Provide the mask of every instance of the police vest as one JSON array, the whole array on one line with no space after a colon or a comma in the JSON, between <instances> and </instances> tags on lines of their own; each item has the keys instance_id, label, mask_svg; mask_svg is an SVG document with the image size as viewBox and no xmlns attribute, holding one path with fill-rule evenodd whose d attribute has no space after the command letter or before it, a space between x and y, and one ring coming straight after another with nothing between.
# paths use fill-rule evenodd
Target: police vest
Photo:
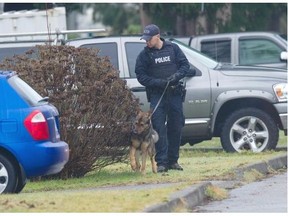
<instances>
[{"instance_id":1,"label":"police vest","mask_svg":"<svg viewBox=\"0 0 288 216\"><path fill-rule=\"evenodd\" d=\"M148 74L153 77L156 78L166 79L167 78L173 74L177 72L177 67L176 62L174 49L171 43L166 42L162 49L158 50L159 49L155 49L147 51L150 59L150 65L148 69Z\"/></svg>"}]
</instances>

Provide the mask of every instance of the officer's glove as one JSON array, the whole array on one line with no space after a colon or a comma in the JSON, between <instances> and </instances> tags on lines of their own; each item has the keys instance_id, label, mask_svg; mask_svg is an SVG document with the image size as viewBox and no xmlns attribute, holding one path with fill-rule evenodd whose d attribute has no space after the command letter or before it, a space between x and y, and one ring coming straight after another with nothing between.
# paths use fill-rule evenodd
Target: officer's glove
<instances>
[{"instance_id":1,"label":"officer's glove","mask_svg":"<svg viewBox=\"0 0 288 216\"><path fill-rule=\"evenodd\" d=\"M169 86L174 86L178 84L179 80L177 74L176 73L174 74L169 77L168 77L167 81L169 82Z\"/></svg>"},{"instance_id":2,"label":"officer's glove","mask_svg":"<svg viewBox=\"0 0 288 216\"><path fill-rule=\"evenodd\" d=\"M156 79L155 82L156 86L163 88L165 88L167 84L168 81L164 79Z\"/></svg>"}]
</instances>

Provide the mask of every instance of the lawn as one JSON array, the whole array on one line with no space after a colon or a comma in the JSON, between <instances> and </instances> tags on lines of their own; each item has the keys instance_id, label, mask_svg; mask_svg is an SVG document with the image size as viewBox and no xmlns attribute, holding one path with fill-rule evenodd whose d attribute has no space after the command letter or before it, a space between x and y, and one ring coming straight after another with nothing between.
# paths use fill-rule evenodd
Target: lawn
<instances>
[{"instance_id":1,"label":"lawn","mask_svg":"<svg viewBox=\"0 0 288 216\"><path fill-rule=\"evenodd\" d=\"M141 174L132 172L128 162L115 164L107 167L97 172L91 172L84 177L65 180L51 180L32 182L28 182L23 191L17 195L0 195L0 212L141 212L144 208L154 204L166 201L171 193L178 191L201 181L220 180L228 180L233 178L235 169L255 162L266 161L277 156L286 154L286 150L271 151L255 154L247 152L240 153L227 153L223 151L203 150L203 146L215 147L220 146L218 138L190 148L188 144L181 148L179 162L183 167L185 171L170 171L166 174L153 174L149 163L147 163L147 173L144 177ZM159 184L159 187L129 190L121 188L107 189L107 186L129 186L148 184ZM279 146L283 147L287 146L286 137L282 136L279 142ZM165 187L160 187L162 183L172 183Z\"/></svg>"}]
</instances>

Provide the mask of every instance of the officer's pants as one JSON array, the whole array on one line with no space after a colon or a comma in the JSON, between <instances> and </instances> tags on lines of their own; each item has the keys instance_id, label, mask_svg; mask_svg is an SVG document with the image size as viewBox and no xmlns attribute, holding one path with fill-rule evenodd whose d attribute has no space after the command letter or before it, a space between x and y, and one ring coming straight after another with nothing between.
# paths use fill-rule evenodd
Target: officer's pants
<instances>
[{"instance_id":1,"label":"officer's pants","mask_svg":"<svg viewBox=\"0 0 288 216\"><path fill-rule=\"evenodd\" d=\"M159 140L156 144L156 155L155 159L157 163L157 166L166 166L171 165L178 162L179 154L179 150L181 139L181 131L185 121L184 117L183 112L182 98L180 92L173 92L169 91L165 93L165 94L155 112L152 117L152 122L154 129L158 132L159 136ZM152 93L150 106L153 111L158 102L162 94L163 93Z\"/></svg>"}]
</instances>

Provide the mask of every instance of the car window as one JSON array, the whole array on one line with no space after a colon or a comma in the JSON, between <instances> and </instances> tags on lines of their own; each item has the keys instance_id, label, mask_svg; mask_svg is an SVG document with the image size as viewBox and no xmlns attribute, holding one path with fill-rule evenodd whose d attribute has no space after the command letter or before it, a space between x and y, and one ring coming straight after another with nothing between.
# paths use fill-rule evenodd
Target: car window
<instances>
[{"instance_id":1,"label":"car window","mask_svg":"<svg viewBox=\"0 0 288 216\"><path fill-rule=\"evenodd\" d=\"M244 39L239 41L239 63L242 65L266 64L269 63L279 63L281 62L280 58L280 54L282 50L278 45L273 42L269 40L263 39Z\"/></svg>"},{"instance_id":2,"label":"car window","mask_svg":"<svg viewBox=\"0 0 288 216\"><path fill-rule=\"evenodd\" d=\"M21 79L17 76L12 76L8 81L9 83L16 92L30 105L33 106L37 105L39 101L43 99L34 89Z\"/></svg>"},{"instance_id":3,"label":"car window","mask_svg":"<svg viewBox=\"0 0 288 216\"><path fill-rule=\"evenodd\" d=\"M136 78L135 70L135 66L137 57L139 54L143 49L146 45L145 43L137 42L131 43L133 42L129 42L125 43L125 48L127 56L127 60L130 77L131 78Z\"/></svg>"},{"instance_id":4,"label":"car window","mask_svg":"<svg viewBox=\"0 0 288 216\"><path fill-rule=\"evenodd\" d=\"M19 55L26 54L24 53L32 49L35 49L35 47L12 47L6 48L6 47L4 48L0 48L0 62L4 60L6 58L10 58L14 56L15 55Z\"/></svg>"},{"instance_id":5,"label":"car window","mask_svg":"<svg viewBox=\"0 0 288 216\"><path fill-rule=\"evenodd\" d=\"M222 40L216 41L218 40L214 40L212 41L202 41L201 44L201 52L209 56L215 60L219 62L222 62L231 63L231 40Z\"/></svg>"},{"instance_id":6,"label":"car window","mask_svg":"<svg viewBox=\"0 0 288 216\"><path fill-rule=\"evenodd\" d=\"M80 47L89 48L96 48L100 50L99 53L100 56L108 56L112 64L115 68L119 70L118 56L117 51L117 43L112 42L110 43L106 43L88 44L83 45Z\"/></svg>"},{"instance_id":7,"label":"car window","mask_svg":"<svg viewBox=\"0 0 288 216\"><path fill-rule=\"evenodd\" d=\"M177 44L183 52L191 65L193 65L189 67L195 67L193 63L194 62L198 62L204 65L209 68L213 69L218 66L218 62L213 59L209 56L204 54L199 51L192 48L180 42L177 42L177 40L173 40L172 42Z\"/></svg>"}]
</instances>

